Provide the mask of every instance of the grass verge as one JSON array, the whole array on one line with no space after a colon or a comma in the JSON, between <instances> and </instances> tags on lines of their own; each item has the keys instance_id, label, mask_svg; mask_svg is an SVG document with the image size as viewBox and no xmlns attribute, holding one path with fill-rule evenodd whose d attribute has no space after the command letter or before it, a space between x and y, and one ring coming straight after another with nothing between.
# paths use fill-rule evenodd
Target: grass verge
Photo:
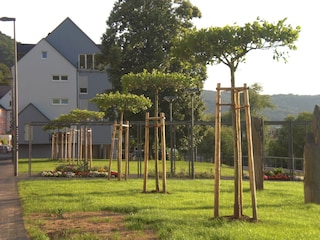
<instances>
[{"instance_id":1,"label":"grass verge","mask_svg":"<svg viewBox=\"0 0 320 240\"><path fill-rule=\"evenodd\" d=\"M303 182L281 182L271 181L265 182L265 190L257 192L258 214L259 221L255 223L243 221L227 221L223 218L213 219L213 194L214 180L190 180L168 179L167 186L168 194L152 193L142 193L143 185L143 179L130 179L126 181L99 179L77 179L51 178L43 180L33 179L18 182L24 217L34 213L63 214L69 212L109 211L126 214L126 224L128 228L135 230L152 229L157 232L159 239L173 240L204 239L235 239L239 240L256 239L309 239L319 239L320 231L318 224L318 219L320 211L320 206L313 204L304 204L303 187ZM221 180L220 216L233 215L233 181L227 180ZM251 216L252 210L251 205L249 185L248 181L244 181L243 197L244 203L244 215ZM34 239L46 239L44 234L35 227L42 224L35 222L26 222L27 232L34 234ZM149 190L154 190L154 180L149 178L148 185Z\"/></svg>"}]
</instances>

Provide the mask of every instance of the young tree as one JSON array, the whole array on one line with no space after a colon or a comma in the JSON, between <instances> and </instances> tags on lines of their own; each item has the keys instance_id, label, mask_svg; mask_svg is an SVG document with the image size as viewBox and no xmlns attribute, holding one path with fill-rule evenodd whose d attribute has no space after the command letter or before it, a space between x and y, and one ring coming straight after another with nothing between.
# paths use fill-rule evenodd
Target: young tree
<instances>
[{"instance_id":1,"label":"young tree","mask_svg":"<svg viewBox=\"0 0 320 240\"><path fill-rule=\"evenodd\" d=\"M247 23L243 26L237 26L237 25L221 27L213 27L205 29L195 30L189 32L178 42L174 51L176 55L182 58L193 58L200 62L216 64L223 63L230 69L231 91L231 109L232 123L234 138L234 155L235 179L235 193L234 218L241 218L242 214L242 207L241 198L238 193L241 187L241 183L239 173L239 161L237 139L241 136L237 136L236 125L236 117L234 93L235 85L235 73L240 63L245 62L247 54L254 50L273 50L273 59L278 60L283 59L286 63L288 54L288 50L296 50L295 42L298 40L300 29L298 25L295 29L290 25L285 24L286 18L274 24L258 19L252 23Z\"/></svg>"},{"instance_id":2,"label":"young tree","mask_svg":"<svg viewBox=\"0 0 320 240\"><path fill-rule=\"evenodd\" d=\"M122 139L123 121L125 112L130 112L135 114L143 110L145 110L151 107L152 103L150 99L143 96L143 95L139 96L134 94L126 93L121 93L117 90L116 92L107 94L105 93L101 94L97 94L96 97L92 98L91 101L96 103L96 104L100 110L105 111L115 108L119 114L119 119L118 154L117 158L118 162L118 180L121 180L121 175L122 169L121 165L122 157ZM109 177L111 172L111 165L109 167ZM110 164L112 160L110 159Z\"/></svg>"},{"instance_id":3,"label":"young tree","mask_svg":"<svg viewBox=\"0 0 320 240\"><path fill-rule=\"evenodd\" d=\"M53 131L65 128L70 128L72 124L73 125L76 124L80 125L80 129L82 125L83 126L85 135L85 157L84 161L86 169L88 165L87 143L87 138L88 128L87 123L93 120L98 121L98 120L102 120L105 115L105 113L101 112L91 111L84 109L75 109L66 114L62 114L57 118L51 121L46 125L45 125L43 129L47 131ZM90 160L90 168L91 166L92 162Z\"/></svg>"},{"instance_id":4,"label":"young tree","mask_svg":"<svg viewBox=\"0 0 320 240\"><path fill-rule=\"evenodd\" d=\"M159 91L166 89L172 89L176 91L186 88L193 88L197 86L196 80L188 76L182 74L176 73L164 73L154 70L151 73L145 70L143 72L135 74L133 73L129 73L121 77L121 81L124 91L130 91L138 89L145 91L150 91L154 93L154 116L157 117L159 116ZM159 129L155 128L155 163L156 185L156 191L159 192L159 185L158 162L158 130Z\"/></svg>"}]
</instances>

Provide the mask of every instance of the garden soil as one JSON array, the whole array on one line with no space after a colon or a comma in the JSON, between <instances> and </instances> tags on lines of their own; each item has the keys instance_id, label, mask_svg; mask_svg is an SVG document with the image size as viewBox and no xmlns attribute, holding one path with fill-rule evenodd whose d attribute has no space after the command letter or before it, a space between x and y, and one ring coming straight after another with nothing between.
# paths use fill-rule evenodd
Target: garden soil
<instances>
[{"instance_id":1,"label":"garden soil","mask_svg":"<svg viewBox=\"0 0 320 240\"><path fill-rule=\"evenodd\" d=\"M96 239L106 240L107 239L114 240L112 239L149 240L154 240L158 239L156 233L150 230L136 231L129 230L126 226L125 221L125 215L103 211L101 212L84 212L56 214L41 213L28 215L24 220L26 224L31 223L37 223L38 227L51 239L72 239L76 236L90 236Z\"/></svg>"}]
</instances>

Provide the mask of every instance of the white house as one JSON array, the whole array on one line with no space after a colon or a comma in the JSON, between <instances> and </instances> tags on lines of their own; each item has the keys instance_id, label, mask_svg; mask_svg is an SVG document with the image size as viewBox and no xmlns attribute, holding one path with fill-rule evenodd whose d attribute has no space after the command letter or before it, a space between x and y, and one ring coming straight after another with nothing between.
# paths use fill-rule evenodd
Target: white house
<instances>
[{"instance_id":1,"label":"white house","mask_svg":"<svg viewBox=\"0 0 320 240\"><path fill-rule=\"evenodd\" d=\"M80 109L97 110L96 105L88 101L98 93L101 93L112 87L107 75L107 71L100 71L95 64L95 56L100 52L99 48L70 18L66 18L59 26L33 46L28 45L28 49L26 52L20 51L18 46L18 53L20 58L18 62L18 81L19 137L19 157L28 157L28 143L25 138L26 134L25 127L28 124L34 125L32 144L34 157L50 157L51 151L50 140L50 133L42 130L43 124L58 117L62 114L66 114L76 108ZM93 144L95 148L96 157L99 157L100 148L104 145L110 144L111 126L105 125L100 126L92 126L93 140Z\"/></svg>"}]
</instances>

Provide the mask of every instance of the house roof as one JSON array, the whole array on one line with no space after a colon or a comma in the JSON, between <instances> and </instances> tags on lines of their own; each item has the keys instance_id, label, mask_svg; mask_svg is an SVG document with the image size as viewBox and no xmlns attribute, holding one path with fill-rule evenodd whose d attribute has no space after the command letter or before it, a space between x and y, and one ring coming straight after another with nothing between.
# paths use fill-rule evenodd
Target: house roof
<instances>
[{"instance_id":1,"label":"house roof","mask_svg":"<svg viewBox=\"0 0 320 240\"><path fill-rule=\"evenodd\" d=\"M97 44L92 41L92 39L87 36L68 16L64 21L60 23L57 27L44 38L46 41L66 58L76 67L76 61L71 56L76 52L77 52L76 56L80 53L93 53L100 52L101 44ZM31 50L36 44L30 44L18 43L17 45L18 61ZM87 49L82 49L85 45ZM84 45L82 41L86 42ZM60 40L63 39L63 41Z\"/></svg>"},{"instance_id":2,"label":"house roof","mask_svg":"<svg viewBox=\"0 0 320 240\"><path fill-rule=\"evenodd\" d=\"M17 46L18 60L19 60L28 52L36 45L34 44L28 44L18 43Z\"/></svg>"},{"instance_id":3,"label":"house roof","mask_svg":"<svg viewBox=\"0 0 320 240\"><path fill-rule=\"evenodd\" d=\"M68 16L64 21L57 26L45 39L52 46L62 55L77 68L78 62L78 54L93 54L101 52L100 51L99 47L72 21Z\"/></svg>"},{"instance_id":4,"label":"house roof","mask_svg":"<svg viewBox=\"0 0 320 240\"><path fill-rule=\"evenodd\" d=\"M19 117L24 118L25 121L29 122L31 121L46 122L50 121L50 119L37 108L33 103L29 103L25 108L20 111L19 116Z\"/></svg>"},{"instance_id":5,"label":"house roof","mask_svg":"<svg viewBox=\"0 0 320 240\"><path fill-rule=\"evenodd\" d=\"M11 86L5 85L0 85L0 99L5 95L11 90Z\"/></svg>"}]
</instances>

